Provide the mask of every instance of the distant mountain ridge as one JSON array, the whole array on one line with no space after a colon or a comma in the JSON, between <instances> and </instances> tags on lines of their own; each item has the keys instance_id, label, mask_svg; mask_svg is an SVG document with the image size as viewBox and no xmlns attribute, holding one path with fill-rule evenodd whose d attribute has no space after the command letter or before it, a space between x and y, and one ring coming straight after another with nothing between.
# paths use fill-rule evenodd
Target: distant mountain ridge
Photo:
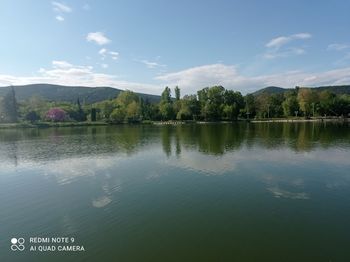
<instances>
[{"instance_id":1,"label":"distant mountain ridge","mask_svg":"<svg viewBox=\"0 0 350 262\"><path fill-rule=\"evenodd\" d=\"M321 91L327 90L333 93L338 94L350 94L350 85L340 85L338 86L326 86L314 87L310 87L300 86L300 88L309 88L318 92L323 92ZM268 86L252 93L253 95L257 96L263 94L275 94L286 93L284 92L295 90L291 88L285 88L273 86Z\"/></svg>"},{"instance_id":2,"label":"distant mountain ridge","mask_svg":"<svg viewBox=\"0 0 350 262\"><path fill-rule=\"evenodd\" d=\"M69 86L46 84L31 84L29 85L23 85L13 86L16 94L16 98L20 101L26 100L35 95L49 101L64 102L76 102L79 97L80 102L92 103L115 98L124 90L110 87L97 87L75 86ZM311 88L319 92L327 90L336 94L350 94L350 85L341 85L339 86L331 86L309 87L299 87L302 88ZM255 96L263 94L281 94L295 89L273 86L269 86L251 93ZM142 98L152 103L156 103L159 102L161 97L157 95L146 94L142 93L136 93ZM11 89L10 85L5 87L0 87L0 97L5 95Z\"/></svg>"},{"instance_id":3,"label":"distant mountain ridge","mask_svg":"<svg viewBox=\"0 0 350 262\"><path fill-rule=\"evenodd\" d=\"M256 95L259 95L264 93L271 94L277 94L286 92L290 90L292 90L293 89L288 89L280 87L274 86L269 86L264 88L263 88L256 91L251 94L258 96Z\"/></svg>"},{"instance_id":4,"label":"distant mountain ridge","mask_svg":"<svg viewBox=\"0 0 350 262\"><path fill-rule=\"evenodd\" d=\"M75 86L69 86L46 84L31 84L29 85L13 86L16 94L16 98L20 101L28 99L34 95L39 96L46 100L50 101L65 102L76 102L78 98L81 102L85 101L85 103L93 103L105 100L116 98L123 90L115 88L109 87L97 87ZM160 100L160 96L141 93L137 93L140 97L152 103L159 102ZM5 87L0 87L0 96L4 96L10 89L12 87L9 86Z\"/></svg>"}]
</instances>

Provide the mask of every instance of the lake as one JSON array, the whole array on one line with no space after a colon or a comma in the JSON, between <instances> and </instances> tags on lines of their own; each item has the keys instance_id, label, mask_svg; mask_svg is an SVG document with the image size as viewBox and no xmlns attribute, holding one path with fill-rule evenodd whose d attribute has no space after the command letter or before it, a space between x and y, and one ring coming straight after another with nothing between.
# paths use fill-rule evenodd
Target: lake
<instances>
[{"instance_id":1,"label":"lake","mask_svg":"<svg viewBox=\"0 0 350 262\"><path fill-rule=\"evenodd\" d=\"M207 124L167 126L139 125L34 129L0 129L0 261L119 261L124 262L153 261L241 261L299 261L350 261L350 123L236 123L232 124ZM44 251L45 246L58 246L52 243L34 243L35 239L48 238L69 236L70 245L83 246L85 251ZM25 249L12 251L11 238L23 238ZM31 246L42 246L41 250L30 250Z\"/></svg>"}]
</instances>

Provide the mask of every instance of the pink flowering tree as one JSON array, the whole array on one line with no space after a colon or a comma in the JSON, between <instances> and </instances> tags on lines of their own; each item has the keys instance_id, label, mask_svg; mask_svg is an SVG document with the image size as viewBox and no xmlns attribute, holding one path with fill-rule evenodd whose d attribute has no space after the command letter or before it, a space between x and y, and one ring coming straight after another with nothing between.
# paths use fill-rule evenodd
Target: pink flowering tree
<instances>
[{"instance_id":1,"label":"pink flowering tree","mask_svg":"<svg viewBox=\"0 0 350 262\"><path fill-rule=\"evenodd\" d=\"M53 108L49 110L46 115L46 118L51 121L56 122L64 121L66 118L66 113L63 109L59 108Z\"/></svg>"}]
</instances>

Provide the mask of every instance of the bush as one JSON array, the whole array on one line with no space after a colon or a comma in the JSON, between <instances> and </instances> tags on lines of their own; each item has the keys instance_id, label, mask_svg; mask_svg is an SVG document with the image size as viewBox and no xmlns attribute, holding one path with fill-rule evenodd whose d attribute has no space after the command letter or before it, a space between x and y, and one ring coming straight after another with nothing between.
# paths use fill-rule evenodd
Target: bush
<instances>
[{"instance_id":1,"label":"bush","mask_svg":"<svg viewBox=\"0 0 350 262\"><path fill-rule=\"evenodd\" d=\"M46 119L50 121L57 122L61 122L67 119L66 113L63 109L59 108L53 108L49 110L46 115Z\"/></svg>"},{"instance_id":2,"label":"bush","mask_svg":"<svg viewBox=\"0 0 350 262\"><path fill-rule=\"evenodd\" d=\"M40 117L38 113L34 111L32 111L28 112L25 116L25 120L30 121L32 123L37 121L40 120Z\"/></svg>"}]
</instances>

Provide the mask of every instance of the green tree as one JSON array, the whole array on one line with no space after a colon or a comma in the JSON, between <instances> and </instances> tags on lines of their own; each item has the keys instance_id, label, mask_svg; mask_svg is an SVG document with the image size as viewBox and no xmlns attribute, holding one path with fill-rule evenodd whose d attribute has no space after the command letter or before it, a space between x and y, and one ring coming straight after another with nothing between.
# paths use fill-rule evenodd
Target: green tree
<instances>
[{"instance_id":1,"label":"green tree","mask_svg":"<svg viewBox=\"0 0 350 262\"><path fill-rule=\"evenodd\" d=\"M139 99L138 95L131 91L127 90L122 92L118 95L118 96L116 100L117 105L121 106L125 106L125 107L129 105L130 103L135 102L139 103Z\"/></svg>"},{"instance_id":2,"label":"green tree","mask_svg":"<svg viewBox=\"0 0 350 262\"><path fill-rule=\"evenodd\" d=\"M229 120L232 120L237 119L238 116L240 111L244 106L244 99L240 92L235 92L232 90L225 90L224 95L224 96L223 117Z\"/></svg>"},{"instance_id":3,"label":"green tree","mask_svg":"<svg viewBox=\"0 0 350 262\"><path fill-rule=\"evenodd\" d=\"M335 114L341 116L350 117L350 95L346 94L344 94L336 96L334 106L334 110L332 110Z\"/></svg>"},{"instance_id":4,"label":"green tree","mask_svg":"<svg viewBox=\"0 0 350 262\"><path fill-rule=\"evenodd\" d=\"M166 86L164 90L161 95L161 102L164 102L171 103L171 90L170 88Z\"/></svg>"},{"instance_id":5,"label":"green tree","mask_svg":"<svg viewBox=\"0 0 350 262\"><path fill-rule=\"evenodd\" d=\"M113 122L119 122L117 123L123 122L126 120L132 122L139 121L141 118L141 110L140 101L141 101L138 95L131 91L127 90L120 93L113 104L113 110L110 115L109 119Z\"/></svg>"},{"instance_id":6,"label":"green tree","mask_svg":"<svg viewBox=\"0 0 350 262\"><path fill-rule=\"evenodd\" d=\"M78 97L76 104L74 106L70 104L71 105L66 106L65 111L68 113L70 118L77 121L84 121L86 120L86 116L84 112L80 103L80 101Z\"/></svg>"},{"instance_id":7,"label":"green tree","mask_svg":"<svg viewBox=\"0 0 350 262\"><path fill-rule=\"evenodd\" d=\"M91 112L90 117L91 122L95 122L97 119L97 109L95 108L91 108Z\"/></svg>"},{"instance_id":8,"label":"green tree","mask_svg":"<svg viewBox=\"0 0 350 262\"><path fill-rule=\"evenodd\" d=\"M288 92L283 96L285 96L285 100L282 102L282 106L284 115L285 116L287 117L296 115L299 110L299 106L296 93L294 92Z\"/></svg>"},{"instance_id":9,"label":"green tree","mask_svg":"<svg viewBox=\"0 0 350 262\"><path fill-rule=\"evenodd\" d=\"M97 104L96 107L100 109L101 111L102 118L105 120L107 120L109 119L111 114L116 107L116 106L113 100L107 100Z\"/></svg>"},{"instance_id":10,"label":"green tree","mask_svg":"<svg viewBox=\"0 0 350 262\"><path fill-rule=\"evenodd\" d=\"M24 115L32 111L33 111L37 112L40 116L43 119L46 113L51 107L47 101L46 101L41 97L37 95L33 95L26 101L25 102L24 110L23 111L23 115Z\"/></svg>"},{"instance_id":11,"label":"green tree","mask_svg":"<svg viewBox=\"0 0 350 262\"><path fill-rule=\"evenodd\" d=\"M126 117L128 121L133 121L131 122L137 121L139 120L140 114L140 104L135 101L132 101L126 108Z\"/></svg>"},{"instance_id":12,"label":"green tree","mask_svg":"<svg viewBox=\"0 0 350 262\"><path fill-rule=\"evenodd\" d=\"M282 104L284 100L284 95L282 94L272 94L269 99L269 106L268 117L279 117L283 116L283 109Z\"/></svg>"},{"instance_id":13,"label":"green tree","mask_svg":"<svg viewBox=\"0 0 350 262\"><path fill-rule=\"evenodd\" d=\"M182 102L180 98L180 89L177 85L174 90L175 96L175 100L173 104L173 108L174 114L178 120L177 115L181 109L182 105Z\"/></svg>"},{"instance_id":14,"label":"green tree","mask_svg":"<svg viewBox=\"0 0 350 262\"><path fill-rule=\"evenodd\" d=\"M15 91L13 87L11 87L9 91L4 97L2 100L1 107L2 107L0 111L1 112L0 119L3 122L8 122L13 123L18 121L18 106L15 94Z\"/></svg>"},{"instance_id":15,"label":"green tree","mask_svg":"<svg viewBox=\"0 0 350 262\"><path fill-rule=\"evenodd\" d=\"M36 122L36 121L40 120L40 118L39 114L35 111L32 111L28 112L25 116L25 120L30 121L32 123Z\"/></svg>"},{"instance_id":16,"label":"green tree","mask_svg":"<svg viewBox=\"0 0 350 262\"><path fill-rule=\"evenodd\" d=\"M319 95L319 102L320 106L319 107L319 111L321 115L333 115L337 113L335 113L337 102L336 95L327 90L323 90Z\"/></svg>"},{"instance_id":17,"label":"green tree","mask_svg":"<svg viewBox=\"0 0 350 262\"><path fill-rule=\"evenodd\" d=\"M243 111L241 112L248 118L253 118L255 115L256 110L255 99L254 95L250 94L249 94L245 96L245 106Z\"/></svg>"},{"instance_id":18,"label":"green tree","mask_svg":"<svg viewBox=\"0 0 350 262\"><path fill-rule=\"evenodd\" d=\"M161 116L162 120L170 120L174 118L174 112L173 107L171 103L168 103L164 101L162 101L159 105L159 109Z\"/></svg>"},{"instance_id":19,"label":"green tree","mask_svg":"<svg viewBox=\"0 0 350 262\"><path fill-rule=\"evenodd\" d=\"M162 120L169 120L174 119L175 115L173 106L171 98L171 91L169 87L165 87L165 88L161 95L161 100L159 105L159 109Z\"/></svg>"},{"instance_id":20,"label":"green tree","mask_svg":"<svg viewBox=\"0 0 350 262\"><path fill-rule=\"evenodd\" d=\"M180 100L180 89L177 85L175 88L175 100L178 101Z\"/></svg>"},{"instance_id":21,"label":"green tree","mask_svg":"<svg viewBox=\"0 0 350 262\"><path fill-rule=\"evenodd\" d=\"M80 121L84 121L86 120L86 116L82 108L79 98L77 100L77 120Z\"/></svg>"},{"instance_id":22,"label":"green tree","mask_svg":"<svg viewBox=\"0 0 350 262\"><path fill-rule=\"evenodd\" d=\"M178 101L180 105L180 110L177 112L176 117L179 120L191 120L196 119L196 118L200 113L200 108L199 103L195 95L189 96L185 95L180 101Z\"/></svg>"},{"instance_id":23,"label":"green tree","mask_svg":"<svg viewBox=\"0 0 350 262\"><path fill-rule=\"evenodd\" d=\"M187 106L188 106L190 111L191 117L190 119L195 120L197 120L199 117L201 113L201 108L200 103L198 100L196 95L185 95L182 100L186 105Z\"/></svg>"},{"instance_id":24,"label":"green tree","mask_svg":"<svg viewBox=\"0 0 350 262\"><path fill-rule=\"evenodd\" d=\"M315 112L315 107L317 100L317 96L316 92L315 92L309 88L299 88L298 95L297 97L300 108L304 115L304 116L308 117L309 116Z\"/></svg>"},{"instance_id":25,"label":"green tree","mask_svg":"<svg viewBox=\"0 0 350 262\"><path fill-rule=\"evenodd\" d=\"M202 106L201 107L201 111L202 117L206 120L217 120L221 119L223 106L225 89L221 86L214 86L212 87L203 89L198 92L198 96Z\"/></svg>"},{"instance_id":26,"label":"green tree","mask_svg":"<svg viewBox=\"0 0 350 262\"><path fill-rule=\"evenodd\" d=\"M119 108L115 108L110 115L110 119L111 121L116 123L120 123L124 122L126 115L126 111L124 107L117 107Z\"/></svg>"}]
</instances>

